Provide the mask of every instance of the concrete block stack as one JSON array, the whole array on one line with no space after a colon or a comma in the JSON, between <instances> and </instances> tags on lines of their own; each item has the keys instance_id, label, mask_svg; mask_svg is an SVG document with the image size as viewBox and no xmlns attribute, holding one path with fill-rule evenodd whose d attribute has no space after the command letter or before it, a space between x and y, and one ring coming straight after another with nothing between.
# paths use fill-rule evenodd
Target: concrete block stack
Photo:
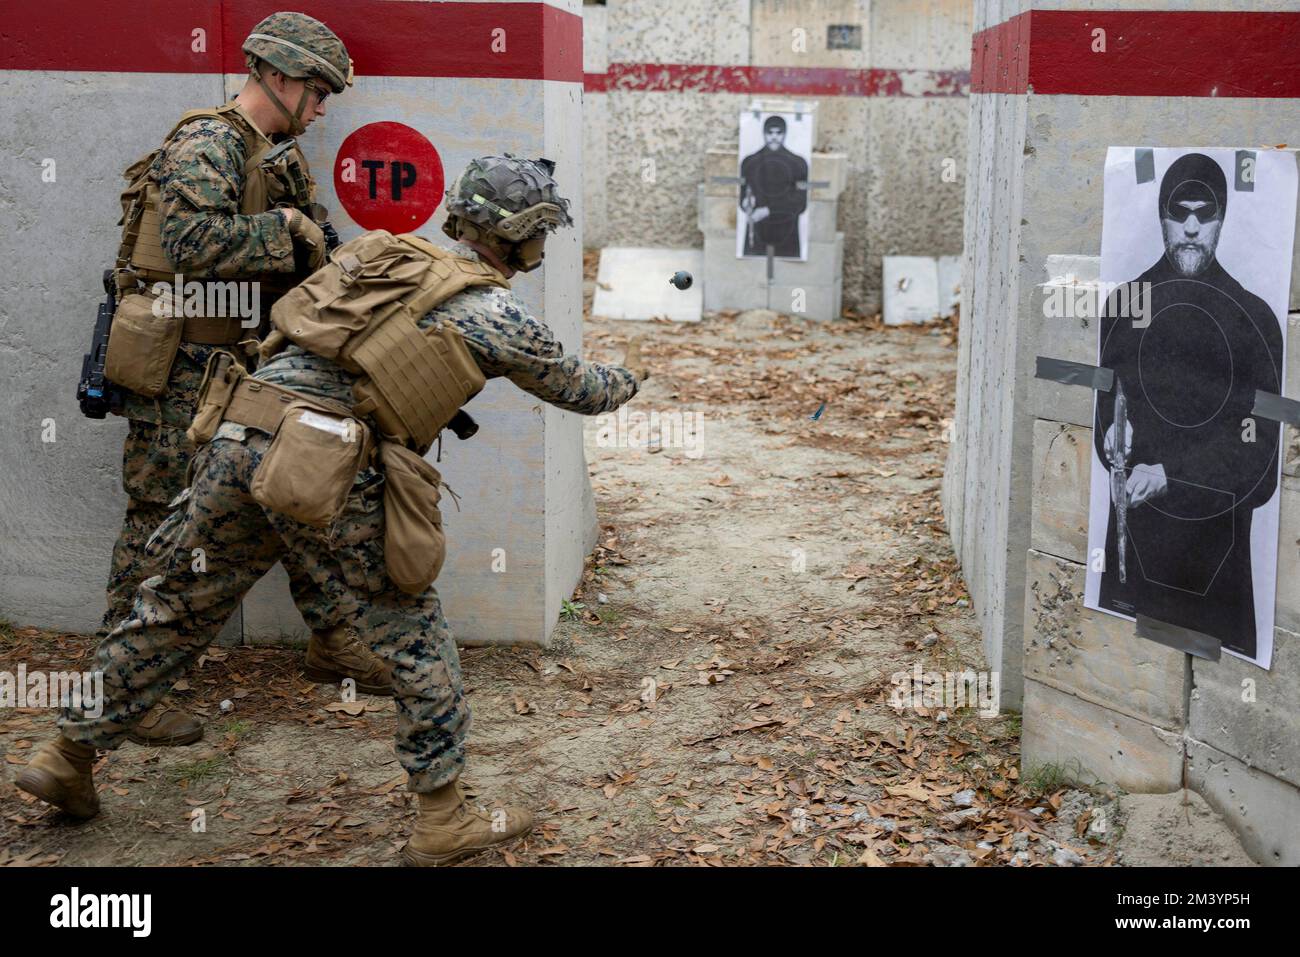
<instances>
[{"instance_id":1,"label":"concrete block stack","mask_svg":"<svg viewBox=\"0 0 1300 957\"><path fill-rule=\"evenodd\" d=\"M1108 145L1246 146L1287 142L1300 116L1300 84L1280 63L1300 27L1300 16L1287 1L1200 3L1116 3L1102 12L1085 3L979 2L974 39L963 295L955 433L944 480L945 515L981 622L990 669L1000 671L1004 707L1024 706L1022 753L1026 771L1051 763L1084 780L1102 780L1139 792L1194 788L1237 831L1246 850L1260 863L1300 865L1300 589L1300 440L1292 427L1285 430L1273 662L1269 672L1226 654L1215 663L1136 637L1132 623L1083 608L1093 410L1090 390L1033 378L1037 355L1096 364L1097 326L1092 317L1054 318L1044 307L1042 283L1095 281L1102 228L1102 174ZM1300 271L1292 271L1285 396L1300 397ZM1177 68L1185 53L1203 43L1232 46L1194 75Z\"/></svg>"},{"instance_id":2,"label":"concrete block stack","mask_svg":"<svg viewBox=\"0 0 1300 957\"><path fill-rule=\"evenodd\" d=\"M844 234L836 231L839 198L844 189L848 158L842 153L813 153L810 180L829 184L812 189L809 200L809 238L807 262L777 258L773 260L773 274L769 285L766 259L736 257L736 228L739 188L734 182L739 166L737 146L716 146L706 151L705 180L698 188L698 228L704 236L704 310L771 308L776 311L821 320L837 319L841 314Z\"/></svg>"}]
</instances>

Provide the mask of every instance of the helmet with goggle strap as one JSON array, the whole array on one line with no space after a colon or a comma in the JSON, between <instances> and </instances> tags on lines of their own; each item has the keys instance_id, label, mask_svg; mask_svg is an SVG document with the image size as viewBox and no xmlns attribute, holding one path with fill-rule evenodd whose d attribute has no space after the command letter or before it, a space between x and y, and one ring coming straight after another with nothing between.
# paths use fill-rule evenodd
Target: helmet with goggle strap
<instances>
[{"instance_id":1,"label":"helmet with goggle strap","mask_svg":"<svg viewBox=\"0 0 1300 957\"><path fill-rule=\"evenodd\" d=\"M263 62L288 77L305 80L314 78L323 80L333 93L339 93L353 84L353 64L342 41L322 22L305 14L294 12L277 12L259 21L242 46L251 75L289 122L291 135L300 136L304 130L301 120L306 106L310 84L306 85L295 110L291 113L266 83L260 72L259 63Z\"/></svg>"},{"instance_id":2,"label":"helmet with goggle strap","mask_svg":"<svg viewBox=\"0 0 1300 957\"><path fill-rule=\"evenodd\" d=\"M508 153L502 156L486 156L472 160L446 193L448 218L442 229L452 238L479 241L502 253L503 260L520 271L535 269L541 263L546 233L559 227L573 224L568 211L569 201L560 195L553 174L556 165L548 159L526 160Z\"/></svg>"}]
</instances>

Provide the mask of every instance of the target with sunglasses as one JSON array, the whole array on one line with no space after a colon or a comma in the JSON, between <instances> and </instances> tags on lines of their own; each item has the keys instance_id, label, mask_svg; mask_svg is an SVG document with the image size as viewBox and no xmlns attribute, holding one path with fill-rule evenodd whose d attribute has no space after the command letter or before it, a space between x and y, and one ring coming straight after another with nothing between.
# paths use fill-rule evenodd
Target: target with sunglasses
<instances>
[{"instance_id":1,"label":"target with sunglasses","mask_svg":"<svg viewBox=\"0 0 1300 957\"><path fill-rule=\"evenodd\" d=\"M1220 149L1137 149L1112 147L1106 162L1101 273L1103 289L1122 284L1105 302L1098 328L1098 365L1114 371L1113 389L1095 394L1086 607L1132 619L1140 615L1216 638L1225 652L1270 667L1277 575L1282 425L1253 414L1256 390L1282 395L1297 191L1297 163L1293 152Z\"/></svg>"}]
</instances>

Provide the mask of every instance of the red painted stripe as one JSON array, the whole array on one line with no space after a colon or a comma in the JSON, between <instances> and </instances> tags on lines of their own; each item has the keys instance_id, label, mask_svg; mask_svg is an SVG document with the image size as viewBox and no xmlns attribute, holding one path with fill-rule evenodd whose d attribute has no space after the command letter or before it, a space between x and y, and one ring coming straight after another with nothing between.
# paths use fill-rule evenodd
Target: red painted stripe
<instances>
[{"instance_id":1,"label":"red painted stripe","mask_svg":"<svg viewBox=\"0 0 1300 957\"><path fill-rule=\"evenodd\" d=\"M1300 97L1300 13L1177 12L1153 11L1031 11L975 34L972 45L972 93L1023 93L1116 96L1240 97ZM1093 52L1094 30L1105 30L1106 52Z\"/></svg>"},{"instance_id":2,"label":"red painted stripe","mask_svg":"<svg viewBox=\"0 0 1300 957\"><path fill-rule=\"evenodd\" d=\"M958 97L967 95L971 73L963 70L920 70L812 68L678 64L611 63L604 74L584 74L584 87L587 92L623 91L756 94L777 94L797 96L916 97Z\"/></svg>"},{"instance_id":3,"label":"red painted stripe","mask_svg":"<svg viewBox=\"0 0 1300 957\"><path fill-rule=\"evenodd\" d=\"M581 17L538 2L410 2L406 0L312 0L309 13L328 24L346 43L359 75L537 79L582 82ZM0 13L0 69L25 70L188 73L244 72L242 41L260 19L277 10L295 6L282 0L133 0L128 10L116 3L99 0L4 0ZM195 53L191 48L196 27L206 30L206 50ZM493 51L496 30L504 30L504 51Z\"/></svg>"}]
</instances>

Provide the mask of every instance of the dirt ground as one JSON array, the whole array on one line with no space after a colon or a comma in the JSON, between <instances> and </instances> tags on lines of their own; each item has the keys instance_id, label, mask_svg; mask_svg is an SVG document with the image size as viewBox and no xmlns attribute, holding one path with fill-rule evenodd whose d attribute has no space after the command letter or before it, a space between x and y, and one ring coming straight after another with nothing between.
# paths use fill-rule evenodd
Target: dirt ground
<instances>
[{"instance_id":1,"label":"dirt ground","mask_svg":"<svg viewBox=\"0 0 1300 957\"><path fill-rule=\"evenodd\" d=\"M1072 789L1055 768L1020 777L1018 714L981 716L975 707L893 707L894 674L983 668L978 631L944 528L939 493L954 383L955 330L947 323L898 331L853 316L832 327L762 312L714 315L697 324L588 322L585 349L594 358L616 359L631 326L644 333L651 377L617 432L606 419L587 421L587 453L600 521L600 543L548 649L468 649L462 660L474 719L466 778L483 802L522 801L539 813L531 836L467 862L472 865L568 864L1059 865L1123 863L1124 797L1100 789ZM14 789L13 774L53 728L50 710L0 711L0 864L395 864L414 810L391 747L392 701L364 696L346 705L335 687L310 685L290 649L213 649L177 690L176 698L210 719L207 737L188 749L126 747L98 761L103 814L79 826ZM0 628L0 669L73 668L90 654L90 638ZM692 413L694 432L638 430L651 413Z\"/></svg>"}]
</instances>

